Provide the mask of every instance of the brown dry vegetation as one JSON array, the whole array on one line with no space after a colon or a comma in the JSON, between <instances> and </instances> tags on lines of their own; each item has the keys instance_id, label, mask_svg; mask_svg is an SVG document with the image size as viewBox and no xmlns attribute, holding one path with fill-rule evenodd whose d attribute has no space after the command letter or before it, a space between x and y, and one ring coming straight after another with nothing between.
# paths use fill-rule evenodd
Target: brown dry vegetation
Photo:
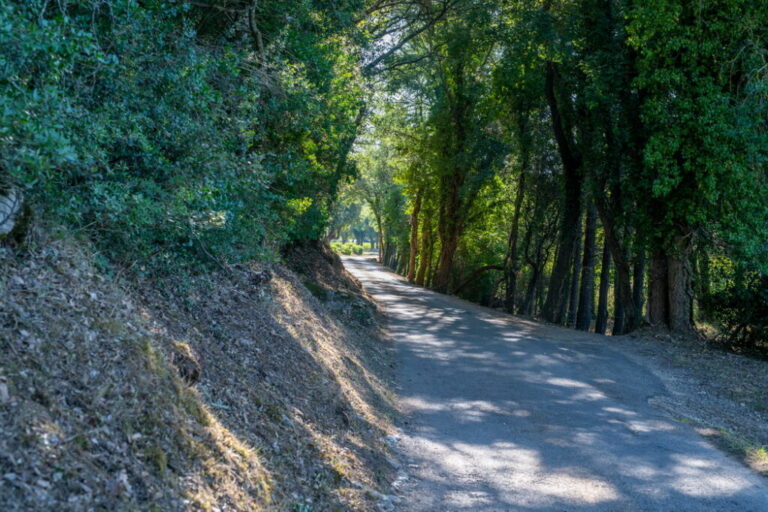
<instances>
[{"instance_id":1,"label":"brown dry vegetation","mask_svg":"<svg viewBox=\"0 0 768 512\"><path fill-rule=\"evenodd\" d=\"M662 380L669 391L669 395L652 398L654 405L666 411L679 421L696 426L698 431L759 473L768 477L768 381L766 362L722 350L703 337L675 335L648 329L630 335L611 338L611 343L653 371Z\"/></svg>"},{"instance_id":2,"label":"brown dry vegetation","mask_svg":"<svg viewBox=\"0 0 768 512\"><path fill-rule=\"evenodd\" d=\"M169 280L159 285L106 276L97 270L86 244L73 241L70 235L35 228L24 251L0 250L0 488L5 510L373 510L375 490L385 488L393 470L386 462L383 436L391 431L392 396L389 390L390 349L377 331L373 306L330 253L306 247L299 266L313 269L305 278L283 267L240 266L202 277Z\"/></svg>"}]
</instances>

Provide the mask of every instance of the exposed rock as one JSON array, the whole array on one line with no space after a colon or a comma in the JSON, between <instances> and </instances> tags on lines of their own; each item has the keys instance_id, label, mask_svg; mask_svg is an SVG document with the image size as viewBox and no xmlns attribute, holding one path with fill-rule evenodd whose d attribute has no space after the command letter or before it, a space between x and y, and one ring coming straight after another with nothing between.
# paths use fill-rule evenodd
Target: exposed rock
<instances>
[{"instance_id":1,"label":"exposed rock","mask_svg":"<svg viewBox=\"0 0 768 512\"><path fill-rule=\"evenodd\" d=\"M24 199L22 191L18 187L10 186L4 190L0 187L0 242L8 239L20 244L24 240L30 215L30 210Z\"/></svg>"}]
</instances>

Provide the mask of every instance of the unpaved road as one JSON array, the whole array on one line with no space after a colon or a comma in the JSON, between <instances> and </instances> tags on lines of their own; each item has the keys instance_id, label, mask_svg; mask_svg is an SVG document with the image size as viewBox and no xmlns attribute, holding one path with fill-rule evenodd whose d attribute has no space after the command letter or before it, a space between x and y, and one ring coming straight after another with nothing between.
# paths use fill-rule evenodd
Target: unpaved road
<instances>
[{"instance_id":1,"label":"unpaved road","mask_svg":"<svg viewBox=\"0 0 768 512\"><path fill-rule=\"evenodd\" d=\"M768 487L765 480L717 450L688 426L649 406L649 398L666 393L663 384L649 371L610 346L610 339L528 322L414 286L365 258L344 258L345 266L360 280L385 311L386 326L398 349L398 394L405 413L397 452L409 477L397 485L402 498L397 510L438 512L457 511L579 511L768 512Z\"/></svg>"}]
</instances>

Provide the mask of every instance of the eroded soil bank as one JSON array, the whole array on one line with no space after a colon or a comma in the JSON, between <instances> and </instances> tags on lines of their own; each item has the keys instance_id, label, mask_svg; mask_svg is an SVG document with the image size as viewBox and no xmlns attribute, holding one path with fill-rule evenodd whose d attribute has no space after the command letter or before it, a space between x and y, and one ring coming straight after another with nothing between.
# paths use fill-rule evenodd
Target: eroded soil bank
<instances>
[{"instance_id":1,"label":"eroded soil bank","mask_svg":"<svg viewBox=\"0 0 768 512\"><path fill-rule=\"evenodd\" d=\"M67 234L36 227L23 251L0 250L0 489L4 510L374 510L392 475L383 439L391 430L392 410L390 346L379 334L375 308L355 280L344 271L337 257L321 247L304 247L286 259L298 272L281 265L243 265L196 277L170 278L158 285L133 277L108 275L95 266L93 251Z\"/></svg>"}]
</instances>

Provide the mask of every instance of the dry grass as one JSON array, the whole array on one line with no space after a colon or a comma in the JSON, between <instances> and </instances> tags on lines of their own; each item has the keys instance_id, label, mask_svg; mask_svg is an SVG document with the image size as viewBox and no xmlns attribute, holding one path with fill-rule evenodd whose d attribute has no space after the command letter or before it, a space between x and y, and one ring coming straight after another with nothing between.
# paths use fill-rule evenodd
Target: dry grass
<instances>
[{"instance_id":1,"label":"dry grass","mask_svg":"<svg viewBox=\"0 0 768 512\"><path fill-rule=\"evenodd\" d=\"M6 510L81 510L91 508L111 510L371 510L376 506L352 484L359 482L372 487L384 488L391 477L380 440L389 430L388 349L379 336L363 296L345 288L346 301L356 304L354 316L332 301L323 304L304 288L300 277L280 267L242 266L220 274L161 283L117 282L96 271L86 245L38 228L23 254L0 248L0 490ZM274 278L263 284L253 278L268 269Z\"/></svg>"},{"instance_id":2,"label":"dry grass","mask_svg":"<svg viewBox=\"0 0 768 512\"><path fill-rule=\"evenodd\" d=\"M707 342L707 337L681 337L654 331L645 331L611 340L624 347L629 355L642 358L664 382L670 392L670 396L656 398L655 403L681 421L695 425L699 432L761 474L768 476L768 373L768 362L723 351Z\"/></svg>"}]
</instances>

